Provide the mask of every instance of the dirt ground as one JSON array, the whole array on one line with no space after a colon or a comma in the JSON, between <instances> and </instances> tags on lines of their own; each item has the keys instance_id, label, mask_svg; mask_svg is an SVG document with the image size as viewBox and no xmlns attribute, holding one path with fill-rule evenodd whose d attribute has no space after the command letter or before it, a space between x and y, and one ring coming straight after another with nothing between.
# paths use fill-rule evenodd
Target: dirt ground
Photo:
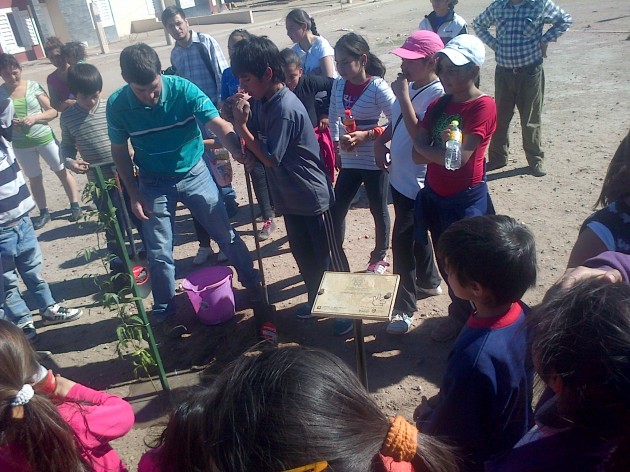
<instances>
[{"instance_id":1,"label":"dirt ground","mask_svg":"<svg viewBox=\"0 0 630 472\"><path fill-rule=\"evenodd\" d=\"M491 193L498 213L511 215L529 226L537 238L539 274L537 286L526 294L525 301L535 305L549 286L562 274L581 221L591 212L611 156L630 125L630 90L626 73L630 54L630 11L620 11L618 1L563 0L559 2L575 19L571 30L549 47L545 68L547 80L544 125L547 177L537 179L527 174L525 157L521 149L518 118L511 125L512 149L509 166L489 175ZM72 379L98 389L106 389L126 397L133 404L138 423L130 434L113 444L133 471L148 439L157 429L152 427L168 410L169 396L155 392L150 382L136 382L130 364L115 357L117 319L103 309L91 276L104 274L98 261L86 261L79 253L80 249L97 245L94 225L68 223L68 205L58 180L47 170L45 178L53 221L38 233L45 260L44 273L57 299L72 307L83 307L85 316L73 323L39 328L38 349L53 353L45 363ZM436 393L450 345L433 343L428 334L446 313L447 295L418 301L418 315L411 331L403 337L386 336L383 323L366 322L365 333L370 392L388 414L398 413L410 417L422 394ZM297 1L288 3L260 2L252 5L256 23L246 27L254 33L267 35L281 47L289 46L282 19L291 8L302 7L315 17L320 33L333 43L344 33L351 30L363 34L388 68L386 79L392 80L399 69L399 59L387 52L400 44L430 10L430 3L407 0L357 1L350 6L324 1ZM179 297L180 316L188 321L193 336L173 342L157 338L173 392L172 402L187 388L216 374L230 360L256 343L250 309L239 310L234 320L216 328L199 325L184 295ZM263 245L264 269L272 302L277 306L280 342L301 344L330 350L354 366L355 341L351 336L336 338L331 333L332 319L297 321L290 311L307 298L289 249L282 220L278 219L278 230ZM363 270L374 242L373 222L363 198L348 216L346 246L353 271ZM178 213L175 246L177 276L180 280L193 270L192 260L198 248L188 213L183 209ZM112 54L100 55L94 51L90 59L104 74L106 96L122 84L118 66L118 53L129 41L112 44ZM243 170L236 167L235 183L241 208L233 223L255 255ZM24 77L44 83L52 68L45 60L25 65ZM154 45L167 66L170 47L165 45L162 31L131 38ZM493 95L494 54L489 49L482 71L481 89ZM457 5L457 11L469 21L487 5L487 0L468 0ZM200 26L199 30L214 35L226 52L228 32L243 25ZM238 302L241 287L234 283ZM58 119L52 125L58 130Z\"/></svg>"}]
</instances>

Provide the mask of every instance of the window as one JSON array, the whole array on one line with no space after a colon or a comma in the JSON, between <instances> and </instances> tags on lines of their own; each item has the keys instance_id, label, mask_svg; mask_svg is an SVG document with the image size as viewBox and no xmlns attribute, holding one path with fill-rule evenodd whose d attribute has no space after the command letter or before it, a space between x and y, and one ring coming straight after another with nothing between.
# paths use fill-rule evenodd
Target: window
<instances>
[{"instance_id":1,"label":"window","mask_svg":"<svg viewBox=\"0 0 630 472\"><path fill-rule=\"evenodd\" d=\"M6 15L14 36L16 44L20 47L24 47L25 44L21 37L19 28L14 15L13 13L7 13Z\"/></svg>"},{"instance_id":2,"label":"window","mask_svg":"<svg viewBox=\"0 0 630 472\"><path fill-rule=\"evenodd\" d=\"M16 37L17 28L16 19L13 15L13 10L9 7L4 9L0 9L0 45L3 51L7 53L13 54L21 52L25 50L22 44L18 44L18 40ZM10 14L13 22L8 19ZM22 43L22 37L20 36L19 42Z\"/></svg>"}]
</instances>

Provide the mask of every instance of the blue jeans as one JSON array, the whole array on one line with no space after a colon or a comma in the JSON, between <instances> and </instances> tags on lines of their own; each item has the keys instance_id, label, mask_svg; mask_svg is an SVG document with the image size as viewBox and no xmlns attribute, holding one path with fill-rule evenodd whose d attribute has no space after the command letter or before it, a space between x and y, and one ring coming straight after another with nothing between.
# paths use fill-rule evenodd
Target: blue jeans
<instances>
[{"instance_id":1,"label":"blue jeans","mask_svg":"<svg viewBox=\"0 0 630 472\"><path fill-rule=\"evenodd\" d=\"M231 226L217 187L212 178L209 170L203 161L199 160L188 173L182 176L160 176L141 174L139 178L139 189L152 211L151 218L143 223L143 227L153 291L154 304L153 313L160 322L173 313L169 307L175 295L175 268L173 256L173 238L174 220L177 203L181 201L190 211L192 215L218 244L220 248L235 267L240 283L247 288L256 288L260 281L259 273L255 270L247 247Z\"/></svg>"},{"instance_id":2,"label":"blue jeans","mask_svg":"<svg viewBox=\"0 0 630 472\"><path fill-rule=\"evenodd\" d=\"M18 272L41 312L55 303L48 284L40 275L42 264L42 254L30 218L26 215L15 225L7 227L0 227L0 251L2 263L2 281L4 288L4 296L0 301L4 309L4 318L21 327L32 321L31 312L21 295L18 283Z\"/></svg>"},{"instance_id":3,"label":"blue jeans","mask_svg":"<svg viewBox=\"0 0 630 472\"><path fill-rule=\"evenodd\" d=\"M238 210L238 205L236 201L237 196L235 191L231 184L230 184L223 187L219 187L220 191L222 195L224 204L226 208L229 218L233 218ZM209 159L214 159L214 150L206 149L204 153L202 158L210 170L210 164ZM200 127L203 131L204 127L202 123ZM216 183L214 177L211 171L211 176Z\"/></svg>"}]
</instances>

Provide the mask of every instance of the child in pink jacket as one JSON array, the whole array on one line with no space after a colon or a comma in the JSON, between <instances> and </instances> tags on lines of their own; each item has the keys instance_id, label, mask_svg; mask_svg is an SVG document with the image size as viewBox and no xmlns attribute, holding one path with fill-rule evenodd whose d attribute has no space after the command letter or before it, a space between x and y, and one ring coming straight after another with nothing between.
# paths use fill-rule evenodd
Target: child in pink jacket
<instances>
[{"instance_id":1,"label":"child in pink jacket","mask_svg":"<svg viewBox=\"0 0 630 472\"><path fill-rule=\"evenodd\" d=\"M127 468L109 444L111 440L124 436L134 424L134 415L130 405L119 397L91 389L48 371L38 363L36 354L20 329L8 321L0 320L0 472L30 471L63 472L127 472Z\"/></svg>"}]
</instances>

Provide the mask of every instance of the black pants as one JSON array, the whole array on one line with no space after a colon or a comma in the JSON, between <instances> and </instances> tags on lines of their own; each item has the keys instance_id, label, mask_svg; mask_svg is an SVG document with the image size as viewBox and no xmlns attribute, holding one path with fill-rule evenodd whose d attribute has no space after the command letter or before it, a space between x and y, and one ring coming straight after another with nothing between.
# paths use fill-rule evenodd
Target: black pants
<instances>
[{"instance_id":1,"label":"black pants","mask_svg":"<svg viewBox=\"0 0 630 472\"><path fill-rule=\"evenodd\" d=\"M337 252L332 220L329 210L322 214L314 216L284 215L286 230L291 250L305 283L308 294L308 303L312 305L325 270L344 271L341 259Z\"/></svg>"},{"instance_id":2,"label":"black pants","mask_svg":"<svg viewBox=\"0 0 630 472\"><path fill-rule=\"evenodd\" d=\"M264 166L259 160L256 160L254 167L250 174L253 188L260 210L262 218L265 220L270 219L274 217L268 183Z\"/></svg>"},{"instance_id":3,"label":"black pants","mask_svg":"<svg viewBox=\"0 0 630 472\"><path fill-rule=\"evenodd\" d=\"M363 182L369 203L370 211L374 219L375 227L375 247L370 256L369 263L378 262L386 257L389 244L390 221L387 204L389 185L388 172L380 170L342 169L339 174L335 187L335 204L332 211L336 239L340 254L343 259L345 266L349 265L343 249L343 243L345 236L345 220L353 199Z\"/></svg>"},{"instance_id":4,"label":"black pants","mask_svg":"<svg viewBox=\"0 0 630 472\"><path fill-rule=\"evenodd\" d=\"M414 242L414 207L415 201L398 192L395 188L391 187L395 216L392 236L393 272L401 277L395 304L395 308L412 315L416 310L416 286L429 289L439 286L441 281L435 264L431 242L427 239L426 243Z\"/></svg>"}]
</instances>

